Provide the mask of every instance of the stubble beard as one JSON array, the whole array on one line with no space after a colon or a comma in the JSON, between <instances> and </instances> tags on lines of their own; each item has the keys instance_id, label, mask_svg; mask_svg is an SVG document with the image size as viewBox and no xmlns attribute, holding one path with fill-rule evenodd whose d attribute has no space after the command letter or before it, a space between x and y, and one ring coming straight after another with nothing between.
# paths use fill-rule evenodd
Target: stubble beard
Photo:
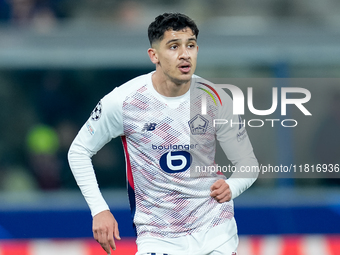
<instances>
[{"instance_id":1,"label":"stubble beard","mask_svg":"<svg viewBox=\"0 0 340 255\"><path fill-rule=\"evenodd\" d=\"M191 81L191 77L193 75L187 74L190 75L190 77L185 79L180 79L172 76L166 73L165 74L169 79L172 82L177 86L183 86L181 85L186 84Z\"/></svg>"}]
</instances>

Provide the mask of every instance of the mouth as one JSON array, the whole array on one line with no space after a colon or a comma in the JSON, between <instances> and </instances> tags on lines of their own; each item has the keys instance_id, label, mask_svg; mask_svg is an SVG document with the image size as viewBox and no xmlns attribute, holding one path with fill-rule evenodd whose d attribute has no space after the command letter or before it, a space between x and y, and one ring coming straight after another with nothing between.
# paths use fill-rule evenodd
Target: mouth
<instances>
[{"instance_id":1,"label":"mouth","mask_svg":"<svg viewBox=\"0 0 340 255\"><path fill-rule=\"evenodd\" d=\"M187 63L183 63L178 66L179 70L183 73L189 73L191 69L191 64L186 62Z\"/></svg>"}]
</instances>

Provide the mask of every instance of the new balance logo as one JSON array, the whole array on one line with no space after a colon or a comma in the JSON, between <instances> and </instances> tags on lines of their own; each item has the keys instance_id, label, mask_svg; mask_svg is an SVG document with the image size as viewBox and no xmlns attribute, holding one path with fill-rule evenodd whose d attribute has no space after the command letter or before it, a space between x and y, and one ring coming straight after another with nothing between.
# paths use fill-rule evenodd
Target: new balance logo
<instances>
[{"instance_id":1,"label":"new balance logo","mask_svg":"<svg viewBox=\"0 0 340 255\"><path fill-rule=\"evenodd\" d=\"M155 126L158 124L155 123L145 123L143 128L142 131L142 132L151 131L155 130Z\"/></svg>"}]
</instances>

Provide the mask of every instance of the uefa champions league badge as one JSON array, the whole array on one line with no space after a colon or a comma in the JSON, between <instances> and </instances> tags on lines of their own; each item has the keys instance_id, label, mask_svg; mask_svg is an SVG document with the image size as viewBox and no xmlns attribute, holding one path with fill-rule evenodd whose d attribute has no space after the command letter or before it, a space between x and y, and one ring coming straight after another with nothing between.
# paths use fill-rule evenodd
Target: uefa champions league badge
<instances>
[{"instance_id":1,"label":"uefa champions league badge","mask_svg":"<svg viewBox=\"0 0 340 255\"><path fill-rule=\"evenodd\" d=\"M100 100L99 102L95 108L92 112L91 115L91 119L95 121L99 120L101 116L102 110L102 105Z\"/></svg>"}]
</instances>

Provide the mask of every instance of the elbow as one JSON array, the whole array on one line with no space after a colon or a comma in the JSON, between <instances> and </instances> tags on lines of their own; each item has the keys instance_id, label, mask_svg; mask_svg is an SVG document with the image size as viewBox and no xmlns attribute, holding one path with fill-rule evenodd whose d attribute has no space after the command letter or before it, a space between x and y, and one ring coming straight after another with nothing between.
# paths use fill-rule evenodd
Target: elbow
<instances>
[{"instance_id":1,"label":"elbow","mask_svg":"<svg viewBox=\"0 0 340 255\"><path fill-rule=\"evenodd\" d=\"M67 156L69 164L70 164L75 161L79 160L83 160L90 159L94 154L83 146L81 143L77 142L74 141L71 145L68 151Z\"/></svg>"},{"instance_id":2,"label":"elbow","mask_svg":"<svg viewBox=\"0 0 340 255\"><path fill-rule=\"evenodd\" d=\"M67 157L69 164L72 160L72 156L74 155L74 144L72 143L69 149L67 155Z\"/></svg>"}]
</instances>

